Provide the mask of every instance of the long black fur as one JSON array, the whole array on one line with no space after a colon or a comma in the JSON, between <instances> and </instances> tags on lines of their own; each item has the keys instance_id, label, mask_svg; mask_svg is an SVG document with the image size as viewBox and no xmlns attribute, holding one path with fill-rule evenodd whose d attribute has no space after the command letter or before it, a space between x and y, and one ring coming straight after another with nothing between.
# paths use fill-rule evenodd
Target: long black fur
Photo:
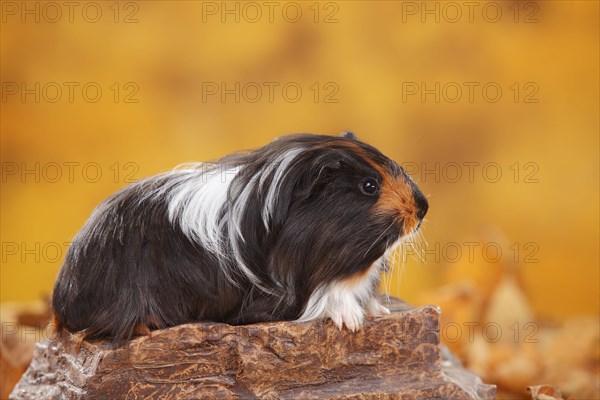
<instances>
[{"instance_id":1,"label":"long black fur","mask_svg":"<svg viewBox=\"0 0 600 400\"><path fill-rule=\"evenodd\" d=\"M366 195L359 190L360 182L367 177L382 178L376 169L348 147L348 142L359 146L371 160L392 175L402 177L413 189L415 196L426 210L426 200L402 168L372 147L359 141L352 135L337 137L301 134L284 137L252 152L232 155L217 161L217 165L238 166L240 170L229 187L228 199L222 206L220 218L227 221L236 199L255 175L259 174L280 155L294 148L304 149L281 182L275 208L266 228L261 213L265 203L266 190L272 182L276 168L264 180L264 188L256 184L243 209L241 228L243 241L239 243L243 260L260 282L260 288L237 268L233 257L218 257L201 243L185 234L168 216L168 192L156 196L150 195L173 183L168 173L140 181L123 189L100 204L74 239L68 251L54 288L52 302L59 328L82 333L87 337L111 337L117 342L133 337L139 324L152 330L194 321L219 321L234 324L243 324L264 321L298 319L310 296L321 284L349 277L370 267L402 233L402 225L394 220L395 216L378 214L373 211L378 197ZM228 238L227 225L223 224L223 239Z\"/></svg>"}]
</instances>

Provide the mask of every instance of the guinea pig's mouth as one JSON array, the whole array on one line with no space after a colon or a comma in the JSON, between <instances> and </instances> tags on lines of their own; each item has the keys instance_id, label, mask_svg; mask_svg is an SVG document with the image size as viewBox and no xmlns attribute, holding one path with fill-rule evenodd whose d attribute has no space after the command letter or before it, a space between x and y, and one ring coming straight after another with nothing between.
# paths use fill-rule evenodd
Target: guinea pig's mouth
<instances>
[{"instance_id":1,"label":"guinea pig's mouth","mask_svg":"<svg viewBox=\"0 0 600 400\"><path fill-rule=\"evenodd\" d=\"M384 270L388 270L389 266L387 260L391 255L401 248L402 245L406 243L412 246L422 237L419 231L423 221L423 219L411 219L410 221L404 220L402 224L402 229L395 240L389 242L383 255L382 260L384 260Z\"/></svg>"},{"instance_id":2,"label":"guinea pig's mouth","mask_svg":"<svg viewBox=\"0 0 600 400\"><path fill-rule=\"evenodd\" d=\"M402 223L402 231L399 238L406 238L411 236L417 234L422 224L423 219L410 215L405 217Z\"/></svg>"}]
</instances>

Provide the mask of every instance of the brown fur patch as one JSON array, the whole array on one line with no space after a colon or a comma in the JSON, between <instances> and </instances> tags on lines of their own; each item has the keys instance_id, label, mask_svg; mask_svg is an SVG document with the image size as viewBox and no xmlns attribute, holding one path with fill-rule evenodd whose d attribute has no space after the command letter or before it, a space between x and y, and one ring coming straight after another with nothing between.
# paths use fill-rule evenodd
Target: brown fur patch
<instances>
[{"instance_id":1,"label":"brown fur patch","mask_svg":"<svg viewBox=\"0 0 600 400\"><path fill-rule=\"evenodd\" d=\"M134 335L138 336L142 336L145 335L151 337L151 331L149 327L145 324L139 323L134 327Z\"/></svg>"},{"instance_id":2,"label":"brown fur patch","mask_svg":"<svg viewBox=\"0 0 600 400\"><path fill-rule=\"evenodd\" d=\"M323 142L318 145L324 147L338 147L347 148L356 154L357 154L367 162L373 165L373 163L370 159L367 151L359 145L350 141L346 140L338 140L340 141Z\"/></svg>"},{"instance_id":3,"label":"brown fur patch","mask_svg":"<svg viewBox=\"0 0 600 400\"><path fill-rule=\"evenodd\" d=\"M79 352L83 343L86 339L87 335L85 333L80 332L72 334L72 339L73 341L77 352Z\"/></svg>"},{"instance_id":4,"label":"brown fur patch","mask_svg":"<svg viewBox=\"0 0 600 400\"><path fill-rule=\"evenodd\" d=\"M49 330L53 333L56 334L60 333L61 330L62 332L62 327L56 313L52 312L51 315L50 321L48 325Z\"/></svg>"},{"instance_id":5,"label":"brown fur patch","mask_svg":"<svg viewBox=\"0 0 600 400\"><path fill-rule=\"evenodd\" d=\"M362 281L368 277L369 273L369 271L373 268L375 264L373 264L367 268L360 271L341 281L343 284L349 287L353 287L357 285Z\"/></svg>"},{"instance_id":6,"label":"brown fur patch","mask_svg":"<svg viewBox=\"0 0 600 400\"><path fill-rule=\"evenodd\" d=\"M346 287L351 289L356 287L362 284L365 280L369 280L369 276L370 276L373 269L377 267L377 261L373 263L368 267L339 282L339 283ZM373 283L374 287L378 286L380 281L377 279L373 279Z\"/></svg>"},{"instance_id":7,"label":"brown fur patch","mask_svg":"<svg viewBox=\"0 0 600 400\"><path fill-rule=\"evenodd\" d=\"M419 222L416 216L417 210L412 189L410 185L401 177L394 177L384 171L380 171L383 177L381 187L380 197L376 206L377 211L386 214L395 214L397 219L404 221L404 232L412 232L417 226Z\"/></svg>"}]
</instances>

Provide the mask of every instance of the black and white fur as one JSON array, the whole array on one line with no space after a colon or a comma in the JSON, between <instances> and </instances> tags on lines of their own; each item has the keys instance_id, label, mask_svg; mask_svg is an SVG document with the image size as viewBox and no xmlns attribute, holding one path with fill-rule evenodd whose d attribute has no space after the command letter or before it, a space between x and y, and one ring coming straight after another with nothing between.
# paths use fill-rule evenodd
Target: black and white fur
<instances>
[{"instance_id":1,"label":"black and white fur","mask_svg":"<svg viewBox=\"0 0 600 400\"><path fill-rule=\"evenodd\" d=\"M235 324L280 320L306 321L329 316L340 328L359 329L366 314L380 315L389 312L374 297L387 253L408 231L404 215L378 209L379 193L366 193L361 188L366 178L382 182L385 174L408 188L420 222L427 209L427 201L403 169L372 147L361 142L350 132L339 137L302 134L286 136L251 152L230 155L214 163L191 165L139 181L114 194L98 206L73 240L55 284L52 302L58 329L81 333L85 338L108 337L121 341L143 332L195 321L217 321Z\"/></svg>"}]
</instances>

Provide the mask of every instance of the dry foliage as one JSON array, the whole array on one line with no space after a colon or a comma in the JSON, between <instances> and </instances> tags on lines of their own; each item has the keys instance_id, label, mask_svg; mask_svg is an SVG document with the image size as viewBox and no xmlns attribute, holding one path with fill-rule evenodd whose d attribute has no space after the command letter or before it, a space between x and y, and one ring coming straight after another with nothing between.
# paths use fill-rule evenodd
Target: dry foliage
<instances>
[{"instance_id":1,"label":"dry foliage","mask_svg":"<svg viewBox=\"0 0 600 400\"><path fill-rule=\"evenodd\" d=\"M529 398L525 391L527 387L533 399L562 399L560 392L548 383L557 387L571 399L600 399L600 318L596 316L582 316L572 317L560 322L544 320L533 313L526 294L519 280L519 266L505 263L501 268L484 279L490 280L490 276L498 282L490 287L489 282L471 280L449 285L423 296L426 301L438 304L442 309L442 340L460 356L467 367L477 374L486 382L498 385L499 398ZM562 296L562 293L548 293L548 296ZM450 327L461 328L457 335Z\"/></svg>"}]
</instances>

